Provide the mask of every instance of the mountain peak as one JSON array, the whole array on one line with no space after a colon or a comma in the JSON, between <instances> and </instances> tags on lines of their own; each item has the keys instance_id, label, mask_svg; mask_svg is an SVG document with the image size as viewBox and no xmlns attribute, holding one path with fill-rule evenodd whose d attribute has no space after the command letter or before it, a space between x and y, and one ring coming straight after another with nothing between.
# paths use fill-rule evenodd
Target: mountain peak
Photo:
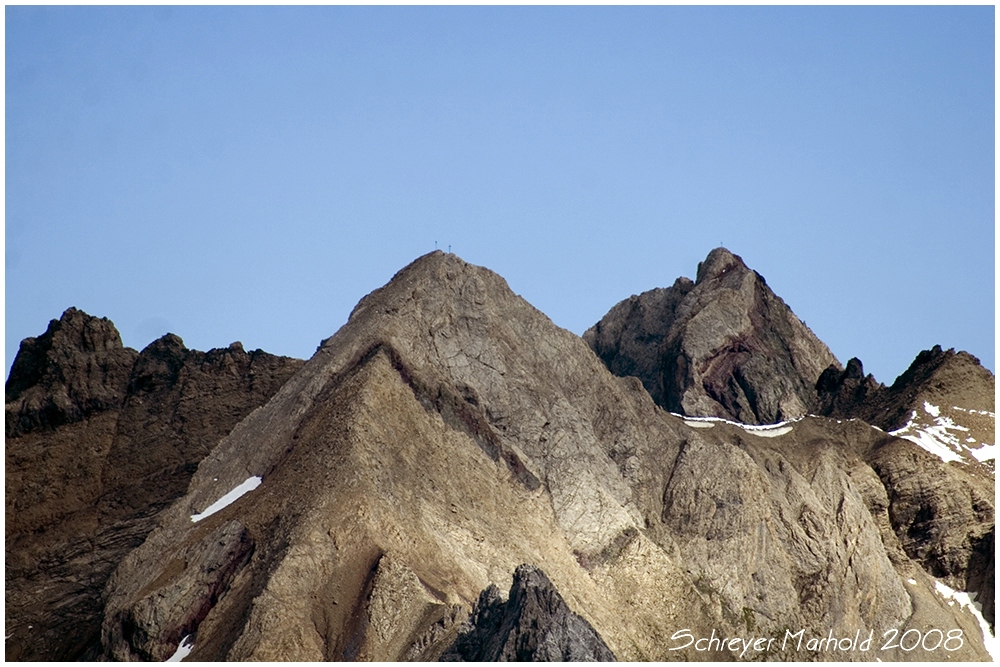
<instances>
[{"instance_id":1,"label":"mountain peak","mask_svg":"<svg viewBox=\"0 0 1000 667\"><path fill-rule=\"evenodd\" d=\"M136 351L123 346L119 333L110 319L94 317L74 307L69 307L58 320L51 320L42 336L23 339L14 361L5 387L7 410L6 429L7 435L78 421L92 414L120 405Z\"/></svg>"},{"instance_id":2,"label":"mountain peak","mask_svg":"<svg viewBox=\"0 0 1000 667\"><path fill-rule=\"evenodd\" d=\"M449 285L454 286L465 282L478 276L480 285L485 277L488 282L506 285L502 278L487 269L466 262L457 255L436 250L419 257L401 269L384 285L362 298L352 311L348 321L353 321L360 315L368 311L376 304L393 300L394 305L382 304L383 312L393 313L403 306L405 301L420 297L432 302L439 303L443 295L451 291L440 289Z\"/></svg>"},{"instance_id":3,"label":"mountain peak","mask_svg":"<svg viewBox=\"0 0 1000 667\"><path fill-rule=\"evenodd\" d=\"M706 259L698 264L696 279L697 284L714 278L718 278L734 269L749 270L741 257L720 246L710 251Z\"/></svg>"},{"instance_id":4,"label":"mountain peak","mask_svg":"<svg viewBox=\"0 0 1000 667\"><path fill-rule=\"evenodd\" d=\"M470 618L454 643L442 656L441 661L533 662L538 661L615 661L615 657L600 636L586 620L569 609L561 595L543 571L531 565L522 564L515 570L508 600L502 600L498 588L493 584L482 592Z\"/></svg>"},{"instance_id":5,"label":"mountain peak","mask_svg":"<svg viewBox=\"0 0 1000 667\"><path fill-rule=\"evenodd\" d=\"M962 628L964 644L946 657L981 660L987 653L972 615L941 602L939 583L978 593L990 614L994 525L992 476L982 467L951 465L914 443L859 422L809 417L773 428L677 417L657 407L636 378L615 378L588 347L613 343L616 360L647 349L659 390L686 415L711 415L761 423L796 416L832 355L741 260L720 248L704 261L698 284L686 279L623 301L581 341L512 292L499 275L441 251L420 257L361 302L350 319L304 365L229 348L202 353L186 350L180 338L166 335L140 353L121 407L90 420L13 438L6 482L17 530L8 540L8 656L164 659L186 648L192 660L429 660L493 646L501 656L645 660L742 658L737 650L671 646L665 639L688 627L689 637L777 635L796 627L810 637L847 636L889 626ZM836 659L825 650L756 651L750 659ZM944 420L950 404L927 396L924 413ZM940 653L883 652L884 659L935 658ZM864 367L852 362L844 377L856 381ZM77 474L82 455L93 460L86 474ZM83 559L74 545L94 544ZM973 415L991 426L993 413Z\"/></svg>"},{"instance_id":6,"label":"mountain peak","mask_svg":"<svg viewBox=\"0 0 1000 667\"><path fill-rule=\"evenodd\" d=\"M698 267L696 283L679 279L670 289L649 291L618 304L583 337L614 374L638 376L656 402L667 410L691 416L723 417L747 423L769 423L804 416L816 401L816 381L827 366L841 367L830 351L769 288L763 278L746 266L742 259L725 248L715 248Z\"/></svg>"}]
</instances>

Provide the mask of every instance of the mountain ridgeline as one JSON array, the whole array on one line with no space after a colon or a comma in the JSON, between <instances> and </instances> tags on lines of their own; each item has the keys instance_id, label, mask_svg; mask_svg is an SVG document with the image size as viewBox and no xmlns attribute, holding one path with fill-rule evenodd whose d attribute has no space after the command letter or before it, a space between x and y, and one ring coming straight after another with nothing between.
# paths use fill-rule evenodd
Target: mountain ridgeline
<instances>
[{"instance_id":1,"label":"mountain ridgeline","mask_svg":"<svg viewBox=\"0 0 1000 667\"><path fill-rule=\"evenodd\" d=\"M420 257L359 303L346 323L305 362L232 346L198 353L170 333L138 352L124 347L112 323L70 308L40 336L24 340L6 384L6 659L215 660L991 660L994 655L994 377L967 353L929 349L888 388L866 375L856 358L843 365L739 257L718 247L699 265L695 282L686 278L619 303L581 338L556 326L490 271L439 251Z\"/></svg>"}]
</instances>

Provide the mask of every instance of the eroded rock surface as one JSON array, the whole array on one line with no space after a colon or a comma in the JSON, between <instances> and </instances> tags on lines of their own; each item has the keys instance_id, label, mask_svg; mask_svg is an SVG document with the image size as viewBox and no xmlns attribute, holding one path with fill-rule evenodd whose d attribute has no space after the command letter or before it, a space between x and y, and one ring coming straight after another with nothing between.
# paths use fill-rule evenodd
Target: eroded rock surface
<instances>
[{"instance_id":1,"label":"eroded rock surface","mask_svg":"<svg viewBox=\"0 0 1000 667\"><path fill-rule=\"evenodd\" d=\"M884 483L890 499L889 516L904 550L930 573L955 589L976 593L986 619L994 624L995 584L994 565L995 554L994 459L984 456L994 443L994 377L970 354L936 347L920 352L910 366L889 388L864 375L860 360L852 359L844 372L829 367L818 380L819 411L832 417L860 419L921 445L918 450L890 441L870 454L867 459Z\"/></svg>"},{"instance_id":2,"label":"eroded rock surface","mask_svg":"<svg viewBox=\"0 0 1000 667\"><path fill-rule=\"evenodd\" d=\"M977 358L965 352L957 352L953 349L943 350L939 345L919 353L907 370L888 387L876 382L871 375L864 376L860 360L853 358L844 372L834 366L825 370L817 384L819 399L817 413L833 417L862 419L887 431L897 430L905 426L914 410L920 410L925 402L943 408L958 406L964 410L992 412L994 408L995 379L989 371L982 367Z\"/></svg>"},{"instance_id":3,"label":"eroded rock surface","mask_svg":"<svg viewBox=\"0 0 1000 667\"><path fill-rule=\"evenodd\" d=\"M38 337L23 339L5 386L6 434L8 438L35 430L52 429L60 425L79 422L90 416L119 408L137 352L123 346L118 332L108 319L92 317L74 308L68 308L59 320L51 320L45 333Z\"/></svg>"},{"instance_id":4,"label":"eroded rock surface","mask_svg":"<svg viewBox=\"0 0 1000 667\"><path fill-rule=\"evenodd\" d=\"M680 277L671 288L652 290L619 303L583 337L614 374L638 376L657 403L669 411L692 416L718 416L750 424L767 424L804 416L816 401L815 383L824 369L831 365L840 368L836 358L770 289L760 275L746 267L740 257L718 247L699 266L695 283Z\"/></svg>"},{"instance_id":5,"label":"eroded rock surface","mask_svg":"<svg viewBox=\"0 0 1000 667\"><path fill-rule=\"evenodd\" d=\"M217 526L238 520L255 550L197 626L192 660L437 659L458 635L459 619L491 584L505 590L518 564L531 562L546 573L569 607L589 624L616 657L629 660L738 658L728 647L706 652L673 641L674 633L775 636L792 627L816 637L932 627L961 627L968 640L950 659L986 658L976 618L941 601L932 578L906 553L892 524L890 498L869 459L888 442L908 454L921 448L860 422L811 417L769 428L677 417L658 408L637 379L614 377L580 339L559 328L512 292L498 275L441 252L418 259L358 304L350 319L265 406L247 417L203 459L185 495L159 515L158 527L124 559L109 583L103 640L109 658L132 659L141 653L111 619L128 617L158 590L170 591L185 575L166 566ZM196 525L190 519L253 475L263 480L260 486ZM775 649L749 658L871 660L872 655ZM160 655L174 650L182 629L177 619L147 626ZM714 263L700 273L701 283L739 273ZM929 651L879 653L881 659L939 659Z\"/></svg>"},{"instance_id":6,"label":"eroded rock surface","mask_svg":"<svg viewBox=\"0 0 1000 667\"><path fill-rule=\"evenodd\" d=\"M501 654L528 650L551 657L601 650L584 629L589 626L611 654L622 660L987 660L978 619L940 594L942 584L983 592L991 586L992 476L933 456L921 446L858 420L807 416L774 426L756 424L790 416L814 387L822 369L802 360L820 358L782 303L732 254L715 250L680 298L661 294L648 312L673 313L679 337L650 343L702 361L690 399L696 403L722 385L710 406L731 420L673 415L656 405L639 378L614 376L583 340L556 326L517 295L496 274L440 252L421 257L359 303L347 323L304 364L254 358L237 347L194 354L169 335L143 351L130 373L123 401L105 423L91 418L56 428L37 443L48 452L65 428L105 428L108 433L96 503L89 520L110 545L77 540L80 555L103 554L106 570L75 561L28 538L15 550L8 532L8 627L20 631L31 594L45 589L25 574L40 562L51 562L50 581L78 581L82 572L113 570L99 601L100 639L75 640L94 656L117 660L162 659L187 645L192 660L437 660L455 645L470 613L485 627L514 604L510 632L492 633ZM777 646L754 650L718 644L706 652L677 637L781 637L790 630L808 639L933 628L956 629L966 639L952 651L892 650L870 653ZM737 338L775 357L785 345L785 360L764 368L728 344L730 324ZM24 484L27 466L11 467L8 457L8 489ZM140 492L161 482L176 496L150 499ZM514 589L507 603L481 592ZM646 331L634 321L620 331ZM736 423L730 408L753 423ZM101 517L119 517L110 529Z\"/></svg>"},{"instance_id":7,"label":"eroded rock surface","mask_svg":"<svg viewBox=\"0 0 1000 667\"><path fill-rule=\"evenodd\" d=\"M6 596L7 658L20 660L93 658L100 654L101 595L108 578L125 554L140 544L155 525L156 513L183 493L198 463L218 440L253 409L263 404L303 362L255 351L247 354L239 344L205 353L186 349L180 338L169 333L139 353L124 347L112 323L71 308L39 338L25 340L13 365L7 391L6 488Z\"/></svg>"},{"instance_id":8,"label":"eroded rock surface","mask_svg":"<svg viewBox=\"0 0 1000 667\"><path fill-rule=\"evenodd\" d=\"M464 626L455 642L441 657L441 661L516 661L520 662L551 661L615 661L614 655L589 623L571 611L543 571L529 565L520 565L515 572L508 599L502 601L499 590L493 584L481 593L468 623Z\"/></svg>"}]
</instances>

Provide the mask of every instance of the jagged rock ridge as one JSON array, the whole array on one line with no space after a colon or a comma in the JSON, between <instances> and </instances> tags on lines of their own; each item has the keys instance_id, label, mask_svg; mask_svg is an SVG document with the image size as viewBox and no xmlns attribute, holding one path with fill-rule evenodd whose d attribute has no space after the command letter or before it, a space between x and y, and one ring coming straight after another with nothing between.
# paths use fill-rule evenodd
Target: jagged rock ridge
<instances>
[{"instance_id":1,"label":"jagged rock ridge","mask_svg":"<svg viewBox=\"0 0 1000 667\"><path fill-rule=\"evenodd\" d=\"M673 416L656 406L638 379L614 377L581 339L559 328L508 289L501 277L438 252L419 259L360 302L347 323L260 408L247 415L204 455L182 496L155 514L155 529L120 561L105 590L100 646L104 658L164 660L184 641L193 645L191 659L436 660L455 642L483 590L509 588L518 564L531 563L545 572L569 610L587 622L614 655L622 659L732 659L739 652L670 647L673 632L780 635L782 628L801 628L816 636L895 629L960 628L968 641L946 656L926 650L879 652L881 660L986 659L977 619L940 598L926 561L913 559L902 545L906 522L894 524L896 482L876 467L893 458L914 459L929 470L954 468L915 445L863 423L810 416L772 429ZM754 653L750 658L872 660L875 655L780 650ZM253 477L261 485L197 523L192 519ZM964 479L944 473L928 492L938 498L953 495ZM978 511L992 518L992 497Z\"/></svg>"},{"instance_id":2,"label":"jagged rock ridge","mask_svg":"<svg viewBox=\"0 0 1000 667\"><path fill-rule=\"evenodd\" d=\"M965 410L993 412L996 379L973 355L951 349L945 351L938 345L920 352L905 372L898 377L889 388L879 383L870 375L865 377L861 360L853 358L844 372L834 366L825 369L817 381L818 401L817 413L827 416L845 418L860 418L887 431L899 430L907 423L913 410L926 402L947 408L957 405Z\"/></svg>"},{"instance_id":3,"label":"jagged rock ridge","mask_svg":"<svg viewBox=\"0 0 1000 667\"><path fill-rule=\"evenodd\" d=\"M499 591L493 584L480 595L469 621L461 630L458 638L441 657L441 661L615 661L614 656L594 629L586 620L569 610L559 593L541 570L529 565L521 565L515 571L507 601L502 600Z\"/></svg>"},{"instance_id":4,"label":"jagged rock ridge","mask_svg":"<svg viewBox=\"0 0 1000 667\"><path fill-rule=\"evenodd\" d=\"M699 265L695 282L680 277L671 288L652 290L619 303L583 337L614 374L638 376L657 403L669 411L692 416L718 416L750 424L766 424L800 417L807 413L816 401L815 381L829 365L840 368L834 356L770 289L761 275L747 268L740 257L718 247Z\"/></svg>"},{"instance_id":5,"label":"jagged rock ridge","mask_svg":"<svg viewBox=\"0 0 1000 667\"><path fill-rule=\"evenodd\" d=\"M834 417L860 419L920 444L932 454L955 465L941 466L935 458L903 456L892 448L871 461L894 499L891 520L908 555L923 564L926 570L955 588L975 592L988 622L994 625L995 583L995 521L993 504L995 460L983 454L994 446L994 378L971 354L934 347L919 353L907 370L888 388L865 375L861 361L853 358L842 372L832 366L823 372L817 383L820 413Z\"/></svg>"},{"instance_id":6,"label":"jagged rock ridge","mask_svg":"<svg viewBox=\"0 0 1000 667\"><path fill-rule=\"evenodd\" d=\"M186 349L180 338L169 333L139 353L124 347L113 323L70 308L38 339L25 339L7 381L6 498L6 658L25 660L69 660L100 655L101 593L112 571L128 551L139 545L154 526L156 514L184 492L199 461L223 435L255 408L263 404L303 362L258 352L245 353L239 343L205 353Z\"/></svg>"}]
</instances>

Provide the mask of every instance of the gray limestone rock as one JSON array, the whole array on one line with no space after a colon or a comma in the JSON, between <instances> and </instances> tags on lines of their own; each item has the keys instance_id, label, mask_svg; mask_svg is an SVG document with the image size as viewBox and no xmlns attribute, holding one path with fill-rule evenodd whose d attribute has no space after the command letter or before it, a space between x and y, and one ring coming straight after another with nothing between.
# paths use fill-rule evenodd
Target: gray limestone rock
<instances>
[{"instance_id":1,"label":"gray limestone rock","mask_svg":"<svg viewBox=\"0 0 1000 667\"><path fill-rule=\"evenodd\" d=\"M599 635L587 621L571 611L557 590L541 570L525 563L516 569L507 601L503 601L497 588L492 585L482 592L470 618L454 643L442 654L441 661L615 661L615 657Z\"/></svg>"},{"instance_id":2,"label":"gray limestone rock","mask_svg":"<svg viewBox=\"0 0 1000 667\"><path fill-rule=\"evenodd\" d=\"M348 321L264 407L248 416L202 460L185 495L159 515L159 527L121 563L108 585L103 638L111 658L127 658L133 650L111 619L131 615L155 589L170 590L182 576L163 565L213 523L239 519L255 545L253 555L200 623L193 660L435 659L455 630L456 606L469 610L483 589L509 587L509 572L526 561L544 570L573 611L589 623L617 658L632 660L737 658L729 646L708 653L677 644L675 634L776 637L790 628L814 637L958 624L969 639L951 658L978 659L986 656L975 619L939 603L933 582L908 556L891 524L887 491L866 458L888 439L907 453L918 448L861 422L809 417L771 429L675 417L656 406L638 380L613 376L585 344L513 294L499 276L439 252L420 258L359 303ZM196 527L189 518L251 475L263 477L262 486ZM699 275L702 284L733 279L757 294L759 281L717 253ZM755 658L871 660L872 655L776 648L753 653ZM882 659L935 659L929 651L879 653ZM176 630L166 622L148 630L163 644Z\"/></svg>"},{"instance_id":3,"label":"gray limestone rock","mask_svg":"<svg viewBox=\"0 0 1000 667\"><path fill-rule=\"evenodd\" d=\"M582 339L558 327L508 288L502 277L446 253L420 257L359 303L346 324L303 365L274 365L291 376L270 394L249 380L257 362L238 349L193 354L171 336L157 342L130 374L126 398L106 423L92 419L46 431L38 451L79 436L61 429L104 428L100 473L117 491L60 503L91 505L96 525L112 514L142 530L99 530L119 551L94 550L81 536L73 553L102 555L113 571L100 598L100 657L121 660L163 658L186 636L193 640L192 660L436 660L451 646L482 591L515 590L506 603L488 592L474 614L485 628L515 601L510 630L491 634L501 654L558 657L600 652L587 628L620 660L894 660L987 659L976 618L939 596L932 566L948 567L948 585L984 592L991 587L992 503L984 504L985 477L959 494L967 465L931 458L918 446L858 420L805 417L782 425L760 426L672 415L657 405L638 378L614 376ZM621 340L646 330L650 313L671 313L675 324L653 348L680 350L676 359L699 360L679 401L711 401L708 412L762 423L795 415L832 359L810 342L811 335L734 255L714 250L693 284L679 283L640 316L620 321ZM932 628L961 630L966 641L946 654L929 650L866 652L778 645L750 650L728 642L702 651L683 637L782 638L789 631L807 639ZM26 532L15 550L9 535L8 575L8 627L20 632L26 596L39 549ZM201 522L191 520L252 477L262 482ZM178 496L151 501L137 492L162 477ZM56 549L51 563L80 575L95 572ZM7 472L8 489L24 486L27 457ZM30 519L41 527L53 522L45 510ZM911 526L938 537L911 540ZM993 414L968 413L986 425Z\"/></svg>"},{"instance_id":4,"label":"gray limestone rock","mask_svg":"<svg viewBox=\"0 0 1000 667\"><path fill-rule=\"evenodd\" d=\"M840 368L834 356L771 290L760 275L747 268L740 257L723 248L715 248L699 266L696 281L679 278L671 288L650 291L621 302L584 335L585 340L614 374L638 376L659 406L683 415L723 417L750 424L765 424L802 417L816 401L815 383L824 369L831 365Z\"/></svg>"},{"instance_id":5,"label":"gray limestone rock","mask_svg":"<svg viewBox=\"0 0 1000 667\"><path fill-rule=\"evenodd\" d=\"M984 443L994 442L994 378L972 355L935 346L919 353L907 370L888 387L878 383L870 376L864 376L860 360L852 359L843 373L829 367L817 382L820 414L841 418L861 419L885 430L928 437L935 432L949 442L940 442L959 462L945 464L933 454L897 441L888 441L867 456L867 460L880 477L889 496L889 516L903 549L929 573L956 589L974 592L989 623L994 623L993 563L995 559L994 460L979 461L973 452Z\"/></svg>"}]
</instances>

